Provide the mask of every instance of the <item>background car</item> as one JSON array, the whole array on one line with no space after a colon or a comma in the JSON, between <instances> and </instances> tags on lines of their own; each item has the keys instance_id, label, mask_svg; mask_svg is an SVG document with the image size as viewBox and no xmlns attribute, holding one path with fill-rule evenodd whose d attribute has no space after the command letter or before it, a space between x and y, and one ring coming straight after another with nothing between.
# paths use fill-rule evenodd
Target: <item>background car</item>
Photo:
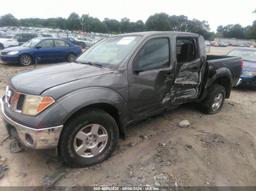
<instances>
[{"instance_id":1,"label":"background car","mask_svg":"<svg viewBox=\"0 0 256 191\"><path fill-rule=\"evenodd\" d=\"M84 49L88 48L85 42L77 40L73 38L64 38L64 39L69 41L75 45L79 46L83 49Z\"/></svg>"},{"instance_id":2,"label":"background car","mask_svg":"<svg viewBox=\"0 0 256 191\"><path fill-rule=\"evenodd\" d=\"M225 42L219 42L218 45L220 47L225 47L229 46L229 44Z\"/></svg>"},{"instance_id":3,"label":"background car","mask_svg":"<svg viewBox=\"0 0 256 191\"><path fill-rule=\"evenodd\" d=\"M252 87L256 87L256 49L254 48L235 48L228 53L229 56L235 56L240 57L244 60L243 65L242 73L240 77L240 81L239 81L238 85L242 86L244 85Z\"/></svg>"},{"instance_id":4,"label":"background car","mask_svg":"<svg viewBox=\"0 0 256 191\"><path fill-rule=\"evenodd\" d=\"M206 46L210 46L211 44L209 43L211 42L206 40L205 43Z\"/></svg>"},{"instance_id":5,"label":"background car","mask_svg":"<svg viewBox=\"0 0 256 191\"><path fill-rule=\"evenodd\" d=\"M38 37L38 35L33 33L19 33L15 35L14 38L15 39L19 42L19 45L21 45L30 40L34 38Z\"/></svg>"},{"instance_id":6,"label":"background car","mask_svg":"<svg viewBox=\"0 0 256 191\"><path fill-rule=\"evenodd\" d=\"M16 39L6 38L0 38L0 50L2 50L9 47L18 46L19 44L19 43Z\"/></svg>"},{"instance_id":7,"label":"background car","mask_svg":"<svg viewBox=\"0 0 256 191\"><path fill-rule=\"evenodd\" d=\"M34 38L21 46L10 48L5 49L2 51L0 56L1 60L7 63L15 63L19 64L24 65L24 66L33 64L37 59L37 61L42 63L51 62L57 62L66 61L71 62L75 60L77 56L79 56L82 52L80 47L73 44L65 40L58 38Z\"/></svg>"}]
</instances>

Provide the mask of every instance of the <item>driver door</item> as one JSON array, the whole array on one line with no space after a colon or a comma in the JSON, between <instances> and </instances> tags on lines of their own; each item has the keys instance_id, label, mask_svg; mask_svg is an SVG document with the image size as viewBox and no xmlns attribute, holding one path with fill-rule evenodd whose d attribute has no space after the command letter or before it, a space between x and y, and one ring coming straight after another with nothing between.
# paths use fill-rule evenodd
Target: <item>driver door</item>
<instances>
[{"instance_id":1,"label":"driver door","mask_svg":"<svg viewBox=\"0 0 256 191\"><path fill-rule=\"evenodd\" d=\"M173 70L171 66L171 62L170 39L167 37L158 37L156 38L152 38L147 41L144 44L137 53L131 65L131 69L129 69L130 74L128 76L129 86L128 90L129 102L129 109L131 114L132 119L136 119L143 118L152 114L157 113L164 108L170 100L170 89L172 85L174 76L173 74Z\"/></svg>"}]
</instances>

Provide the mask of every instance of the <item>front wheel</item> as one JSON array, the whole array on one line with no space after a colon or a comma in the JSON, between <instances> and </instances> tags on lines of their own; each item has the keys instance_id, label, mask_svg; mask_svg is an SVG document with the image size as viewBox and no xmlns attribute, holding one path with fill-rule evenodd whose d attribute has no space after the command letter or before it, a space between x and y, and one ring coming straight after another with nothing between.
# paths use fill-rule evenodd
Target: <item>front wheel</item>
<instances>
[{"instance_id":1,"label":"front wheel","mask_svg":"<svg viewBox=\"0 0 256 191\"><path fill-rule=\"evenodd\" d=\"M87 111L79 115L72 120L66 125L64 127L60 140L58 148L59 153L65 164L72 167L83 167L88 166L99 163L107 159L111 155L115 148L117 144L119 136L118 126L112 116L105 112L101 110L93 110L91 111Z\"/></svg>"},{"instance_id":2,"label":"front wheel","mask_svg":"<svg viewBox=\"0 0 256 191\"><path fill-rule=\"evenodd\" d=\"M210 89L207 96L204 101L200 104L201 111L207 114L214 114L220 112L223 106L225 100L226 92L225 88L221 85L217 84L214 84Z\"/></svg>"},{"instance_id":3,"label":"front wheel","mask_svg":"<svg viewBox=\"0 0 256 191\"><path fill-rule=\"evenodd\" d=\"M20 64L24 66L28 66L32 64L33 62L33 60L31 56L24 54L26 55L21 55L19 59Z\"/></svg>"}]
</instances>

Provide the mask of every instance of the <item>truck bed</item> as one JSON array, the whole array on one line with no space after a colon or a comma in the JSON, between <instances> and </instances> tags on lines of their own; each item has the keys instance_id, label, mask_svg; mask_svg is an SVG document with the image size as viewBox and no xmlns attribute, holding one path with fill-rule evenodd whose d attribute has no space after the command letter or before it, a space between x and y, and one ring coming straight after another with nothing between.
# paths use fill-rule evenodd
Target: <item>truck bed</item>
<instances>
[{"instance_id":1,"label":"truck bed","mask_svg":"<svg viewBox=\"0 0 256 191\"><path fill-rule=\"evenodd\" d=\"M241 73L242 62L241 58L237 57L221 55L222 56L216 55L208 55L207 58L207 62L209 66L216 70L220 68L227 68L231 71L232 77L232 84L234 87L237 83L240 77Z\"/></svg>"}]
</instances>

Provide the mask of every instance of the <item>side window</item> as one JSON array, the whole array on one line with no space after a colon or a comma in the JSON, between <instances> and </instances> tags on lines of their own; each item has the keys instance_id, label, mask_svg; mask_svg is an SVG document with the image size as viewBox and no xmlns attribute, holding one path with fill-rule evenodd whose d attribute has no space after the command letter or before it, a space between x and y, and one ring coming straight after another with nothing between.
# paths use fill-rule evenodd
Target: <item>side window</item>
<instances>
[{"instance_id":1,"label":"side window","mask_svg":"<svg viewBox=\"0 0 256 191\"><path fill-rule=\"evenodd\" d=\"M170 54L169 39L167 38L156 38L148 41L141 49L138 53L135 59L134 67L136 71L143 71L161 68L166 67L168 67L170 62Z\"/></svg>"},{"instance_id":2,"label":"side window","mask_svg":"<svg viewBox=\"0 0 256 191\"><path fill-rule=\"evenodd\" d=\"M69 46L65 41L61 40L55 40L55 47L68 47Z\"/></svg>"},{"instance_id":3,"label":"side window","mask_svg":"<svg viewBox=\"0 0 256 191\"><path fill-rule=\"evenodd\" d=\"M189 38L183 37L185 38L177 38L176 43L176 44L177 62L180 63L189 62L194 60L198 58L197 41L195 38Z\"/></svg>"},{"instance_id":4,"label":"side window","mask_svg":"<svg viewBox=\"0 0 256 191\"><path fill-rule=\"evenodd\" d=\"M42 48L50 48L54 47L53 40L44 40L38 45Z\"/></svg>"}]
</instances>

